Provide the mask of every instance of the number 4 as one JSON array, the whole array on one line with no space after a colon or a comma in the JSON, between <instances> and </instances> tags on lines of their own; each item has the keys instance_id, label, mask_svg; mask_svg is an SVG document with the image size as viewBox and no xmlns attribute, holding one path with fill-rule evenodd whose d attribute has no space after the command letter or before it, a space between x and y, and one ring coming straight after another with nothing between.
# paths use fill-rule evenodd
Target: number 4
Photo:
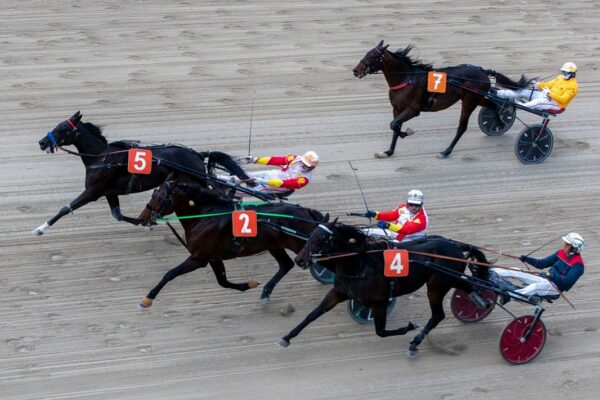
<instances>
[{"instance_id":1,"label":"number 4","mask_svg":"<svg viewBox=\"0 0 600 400\"><path fill-rule=\"evenodd\" d=\"M384 262L385 264L384 273L386 277L406 277L409 273L409 259L407 250L384 250Z\"/></svg>"}]
</instances>

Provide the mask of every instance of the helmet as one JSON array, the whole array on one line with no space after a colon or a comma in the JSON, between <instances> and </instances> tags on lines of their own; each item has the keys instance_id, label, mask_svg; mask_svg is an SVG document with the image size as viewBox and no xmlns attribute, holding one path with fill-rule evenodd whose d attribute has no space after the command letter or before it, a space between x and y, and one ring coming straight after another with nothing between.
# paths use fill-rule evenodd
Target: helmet
<instances>
[{"instance_id":1,"label":"helmet","mask_svg":"<svg viewBox=\"0 0 600 400\"><path fill-rule=\"evenodd\" d=\"M424 196L422 192L418 190L411 190L408 194L408 195L407 203L417 204L422 205Z\"/></svg>"},{"instance_id":2,"label":"helmet","mask_svg":"<svg viewBox=\"0 0 600 400\"><path fill-rule=\"evenodd\" d=\"M571 62L565 62L561 68L561 71L570 73L574 73L573 74L577 72L577 67L575 63Z\"/></svg>"},{"instance_id":3,"label":"helmet","mask_svg":"<svg viewBox=\"0 0 600 400\"><path fill-rule=\"evenodd\" d=\"M578 252L578 253L582 251L584 246L584 241L582 237L582 236L577 233L573 232L572 232L562 237L563 241L568 244Z\"/></svg>"},{"instance_id":4,"label":"helmet","mask_svg":"<svg viewBox=\"0 0 600 400\"><path fill-rule=\"evenodd\" d=\"M316 152L312 151L307 151L301 158L302 163L306 165L307 167L311 167L313 168L317 166L319 162L319 156Z\"/></svg>"}]
</instances>

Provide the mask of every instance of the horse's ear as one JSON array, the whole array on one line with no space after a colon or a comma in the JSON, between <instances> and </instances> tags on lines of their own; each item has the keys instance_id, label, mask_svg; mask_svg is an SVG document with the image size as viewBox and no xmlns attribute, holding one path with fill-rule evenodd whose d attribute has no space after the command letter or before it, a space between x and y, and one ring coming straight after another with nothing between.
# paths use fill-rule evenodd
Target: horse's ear
<instances>
[{"instance_id":1,"label":"horse's ear","mask_svg":"<svg viewBox=\"0 0 600 400\"><path fill-rule=\"evenodd\" d=\"M81 111L77 111L70 119L72 123L76 125L81 120L82 116L80 112Z\"/></svg>"},{"instance_id":2,"label":"horse's ear","mask_svg":"<svg viewBox=\"0 0 600 400\"><path fill-rule=\"evenodd\" d=\"M322 223L323 222L327 223L329 220L329 213L325 213L327 214L323 217Z\"/></svg>"},{"instance_id":3,"label":"horse's ear","mask_svg":"<svg viewBox=\"0 0 600 400\"><path fill-rule=\"evenodd\" d=\"M381 49L385 51L385 49L386 51L389 46L389 44L386 45Z\"/></svg>"},{"instance_id":4,"label":"horse's ear","mask_svg":"<svg viewBox=\"0 0 600 400\"><path fill-rule=\"evenodd\" d=\"M375 47L380 48L383 46L384 40L381 40L377 46Z\"/></svg>"},{"instance_id":5,"label":"horse's ear","mask_svg":"<svg viewBox=\"0 0 600 400\"><path fill-rule=\"evenodd\" d=\"M332 221L331 226L332 226L336 225L339 217L337 217Z\"/></svg>"}]
</instances>

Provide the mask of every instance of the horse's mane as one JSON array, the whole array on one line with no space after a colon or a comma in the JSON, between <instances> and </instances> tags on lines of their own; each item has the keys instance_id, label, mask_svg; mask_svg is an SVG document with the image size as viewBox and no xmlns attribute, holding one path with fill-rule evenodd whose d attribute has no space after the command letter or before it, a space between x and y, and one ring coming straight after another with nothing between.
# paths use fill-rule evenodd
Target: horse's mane
<instances>
[{"instance_id":1,"label":"horse's mane","mask_svg":"<svg viewBox=\"0 0 600 400\"><path fill-rule=\"evenodd\" d=\"M86 122L81 124L86 128L87 132L95 136L105 144L107 144L108 143L106 138L104 137L100 128L94 124L90 122Z\"/></svg>"},{"instance_id":2,"label":"horse's mane","mask_svg":"<svg viewBox=\"0 0 600 400\"><path fill-rule=\"evenodd\" d=\"M409 63L411 68L419 69L432 70L433 68L432 64L428 64L424 63L418 58L413 59L408 55L414 47L412 45L408 45L405 49L399 49L395 52L390 52L391 55L398 60L404 62Z\"/></svg>"}]
</instances>

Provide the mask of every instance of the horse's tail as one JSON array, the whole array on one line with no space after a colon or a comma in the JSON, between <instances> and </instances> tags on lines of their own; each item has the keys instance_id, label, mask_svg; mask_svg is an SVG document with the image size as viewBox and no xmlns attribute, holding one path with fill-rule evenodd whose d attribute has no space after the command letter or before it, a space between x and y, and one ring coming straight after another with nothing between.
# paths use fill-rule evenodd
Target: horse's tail
<instances>
[{"instance_id":1,"label":"horse's tail","mask_svg":"<svg viewBox=\"0 0 600 400\"><path fill-rule=\"evenodd\" d=\"M460 243L460 247L462 248L463 252L467 252L467 258L474 258L477 262L485 264L489 264L489 263L485 255L480 249L475 246L468 244L464 243ZM489 267L484 265L476 265L473 269L475 274L478 278L487 280L489 276Z\"/></svg>"},{"instance_id":2,"label":"horse's tail","mask_svg":"<svg viewBox=\"0 0 600 400\"><path fill-rule=\"evenodd\" d=\"M494 70L490 70L484 70L484 72L491 76L495 78L498 85L505 88L514 90L517 89L523 89L528 87L535 79L530 79L525 76L526 75L522 75L518 81L514 81L502 74Z\"/></svg>"},{"instance_id":3,"label":"horse's tail","mask_svg":"<svg viewBox=\"0 0 600 400\"><path fill-rule=\"evenodd\" d=\"M241 179L249 179L249 177L240 165L229 155L225 153L217 151L207 151L203 152L195 152L204 159L208 158L207 166L207 170L210 171L213 169L215 164L222 166L226 170L232 174L235 175Z\"/></svg>"}]
</instances>

